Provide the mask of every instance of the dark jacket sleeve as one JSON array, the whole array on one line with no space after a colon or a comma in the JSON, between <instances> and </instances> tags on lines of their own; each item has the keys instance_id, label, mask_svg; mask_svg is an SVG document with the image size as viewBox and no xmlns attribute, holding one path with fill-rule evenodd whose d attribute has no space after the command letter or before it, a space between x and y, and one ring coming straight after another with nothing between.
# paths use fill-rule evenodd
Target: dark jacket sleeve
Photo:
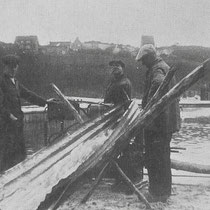
<instances>
[{"instance_id":1,"label":"dark jacket sleeve","mask_svg":"<svg viewBox=\"0 0 210 210\"><path fill-rule=\"evenodd\" d=\"M4 99L5 95L4 90L4 82L1 76L0 78L0 118L7 119L9 118L11 112L10 112L9 108L4 105Z\"/></svg>"},{"instance_id":2,"label":"dark jacket sleeve","mask_svg":"<svg viewBox=\"0 0 210 210\"><path fill-rule=\"evenodd\" d=\"M1 86L0 87L0 117L5 118L3 119L8 119L10 114L10 110L6 107L3 105L4 97L4 93Z\"/></svg>"},{"instance_id":3,"label":"dark jacket sleeve","mask_svg":"<svg viewBox=\"0 0 210 210\"><path fill-rule=\"evenodd\" d=\"M115 84L110 85L106 92L104 100L105 103L110 103L119 104L124 103L128 101L130 101L131 97L131 85L129 81L125 80L124 80L120 82Z\"/></svg>"},{"instance_id":4,"label":"dark jacket sleeve","mask_svg":"<svg viewBox=\"0 0 210 210\"><path fill-rule=\"evenodd\" d=\"M130 101L131 99L131 89L132 89L130 81L128 81L123 87L123 92L126 94L124 94L126 98L126 99Z\"/></svg>"},{"instance_id":5,"label":"dark jacket sleeve","mask_svg":"<svg viewBox=\"0 0 210 210\"><path fill-rule=\"evenodd\" d=\"M35 93L27 89L26 87L19 83L19 85L20 97L24 99L32 104L34 104L40 106L45 106L47 102L46 101L45 99L39 96Z\"/></svg>"},{"instance_id":6,"label":"dark jacket sleeve","mask_svg":"<svg viewBox=\"0 0 210 210\"><path fill-rule=\"evenodd\" d=\"M156 69L153 72L152 78L151 85L148 96L148 103L152 97L156 92L159 87L163 81L165 77L165 74L162 69ZM154 130L162 132L167 132L167 113L164 111L151 123L150 128L152 130Z\"/></svg>"},{"instance_id":7,"label":"dark jacket sleeve","mask_svg":"<svg viewBox=\"0 0 210 210\"><path fill-rule=\"evenodd\" d=\"M161 84L165 77L165 75L162 69L156 69L153 73L152 78L151 85L148 96L148 102L149 102L153 95L154 95L158 88Z\"/></svg>"},{"instance_id":8,"label":"dark jacket sleeve","mask_svg":"<svg viewBox=\"0 0 210 210\"><path fill-rule=\"evenodd\" d=\"M105 92L104 101L104 103L112 103L112 90L111 85L109 85Z\"/></svg>"}]
</instances>

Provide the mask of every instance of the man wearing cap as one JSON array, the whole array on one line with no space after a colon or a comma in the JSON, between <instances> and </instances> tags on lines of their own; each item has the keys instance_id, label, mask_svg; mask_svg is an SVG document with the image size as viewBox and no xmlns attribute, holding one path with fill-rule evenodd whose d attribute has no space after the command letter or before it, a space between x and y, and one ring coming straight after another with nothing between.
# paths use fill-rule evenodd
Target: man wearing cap
<instances>
[{"instance_id":1,"label":"man wearing cap","mask_svg":"<svg viewBox=\"0 0 210 210\"><path fill-rule=\"evenodd\" d=\"M22 98L33 104L41 106L45 106L47 103L47 101L41 97L30 91L17 81L15 77L19 64L19 57L12 55L8 55L1 58L4 65L3 73L0 79L0 172L4 171L25 159L26 155L25 141L23 135L23 113L21 109L21 105L20 98Z\"/></svg>"},{"instance_id":2,"label":"man wearing cap","mask_svg":"<svg viewBox=\"0 0 210 210\"><path fill-rule=\"evenodd\" d=\"M110 82L106 90L104 99L104 103L112 103L116 105L128 102L130 102L131 98L131 83L129 79L124 75L124 71L125 65L121 60L116 60L109 62L110 70L110 75L111 77Z\"/></svg>"},{"instance_id":3,"label":"man wearing cap","mask_svg":"<svg viewBox=\"0 0 210 210\"><path fill-rule=\"evenodd\" d=\"M170 105L163 111L160 114L148 127L144 129L144 133L146 156L146 167L148 171L149 181L149 192L153 200L165 201L171 194L171 180L170 151L170 143L172 136L172 134L180 129L180 112L179 108L178 99ZM155 47L151 44L148 44L141 47L137 55L136 60L141 61L143 65L147 67L145 78L145 85L143 97L142 102L142 108L144 108L153 96L164 79L166 75L170 68L157 54ZM174 77L169 86L167 91L175 84Z\"/></svg>"},{"instance_id":4,"label":"man wearing cap","mask_svg":"<svg viewBox=\"0 0 210 210\"><path fill-rule=\"evenodd\" d=\"M131 83L129 79L124 75L124 71L125 65L121 60L114 60L110 62L109 61L110 72L111 80L110 78L110 83L107 88L106 91L104 99L104 103L113 103L114 105L125 104L125 109L128 106L131 100ZM130 179L132 179L136 178L137 174L136 170L133 166L133 162L132 161L131 162L129 157L131 152L129 147L126 147L118 159L118 163L123 170ZM113 190L123 190L124 188L123 182L121 176L118 176L118 172L113 169L112 169L114 173L115 174L113 174L116 180L115 184L112 187ZM131 191L126 190L127 193Z\"/></svg>"}]
</instances>

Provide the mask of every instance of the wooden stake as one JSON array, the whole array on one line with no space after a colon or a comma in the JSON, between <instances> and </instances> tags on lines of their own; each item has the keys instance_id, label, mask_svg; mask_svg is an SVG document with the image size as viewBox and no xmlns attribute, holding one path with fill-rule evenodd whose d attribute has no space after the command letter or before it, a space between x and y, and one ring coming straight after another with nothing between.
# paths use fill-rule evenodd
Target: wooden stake
<instances>
[{"instance_id":1,"label":"wooden stake","mask_svg":"<svg viewBox=\"0 0 210 210\"><path fill-rule=\"evenodd\" d=\"M126 175L115 161L112 161L112 162L116 167L120 174L124 179L129 186L130 187L134 190L137 195L139 199L140 200L146 205L147 209L152 209L151 205L149 203L142 193L140 192L132 182Z\"/></svg>"},{"instance_id":2,"label":"wooden stake","mask_svg":"<svg viewBox=\"0 0 210 210\"><path fill-rule=\"evenodd\" d=\"M74 115L75 118L81 125L84 121L80 115L74 107L67 99L65 96L59 89L55 84L51 83L51 87L52 86L54 91L56 92L59 97L65 104L68 108L70 112Z\"/></svg>"},{"instance_id":3,"label":"wooden stake","mask_svg":"<svg viewBox=\"0 0 210 210\"><path fill-rule=\"evenodd\" d=\"M89 199L93 192L96 188L103 177L104 173L106 170L110 162L107 162L106 164L100 172L97 178L93 184L91 188L88 193L84 196L80 203L82 203L80 204L87 203L85 202Z\"/></svg>"}]
</instances>

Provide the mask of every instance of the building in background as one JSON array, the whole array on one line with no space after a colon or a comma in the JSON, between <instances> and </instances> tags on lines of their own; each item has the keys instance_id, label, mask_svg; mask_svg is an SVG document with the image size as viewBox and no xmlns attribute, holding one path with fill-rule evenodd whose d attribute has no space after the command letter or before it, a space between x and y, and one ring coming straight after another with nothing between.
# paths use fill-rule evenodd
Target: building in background
<instances>
[{"instance_id":1,"label":"building in background","mask_svg":"<svg viewBox=\"0 0 210 210\"><path fill-rule=\"evenodd\" d=\"M38 52L39 48L39 46L38 37L36 36L17 36L15 39L15 40L14 44L21 50L25 51L29 51Z\"/></svg>"},{"instance_id":2,"label":"building in background","mask_svg":"<svg viewBox=\"0 0 210 210\"><path fill-rule=\"evenodd\" d=\"M77 37L73 43L72 43L70 47L73 51L77 51L82 49L82 43L79 39L79 37Z\"/></svg>"},{"instance_id":3,"label":"building in background","mask_svg":"<svg viewBox=\"0 0 210 210\"><path fill-rule=\"evenodd\" d=\"M141 41L141 46L148 44L153 44L155 47L154 37L153 36L143 35L142 34Z\"/></svg>"}]
</instances>

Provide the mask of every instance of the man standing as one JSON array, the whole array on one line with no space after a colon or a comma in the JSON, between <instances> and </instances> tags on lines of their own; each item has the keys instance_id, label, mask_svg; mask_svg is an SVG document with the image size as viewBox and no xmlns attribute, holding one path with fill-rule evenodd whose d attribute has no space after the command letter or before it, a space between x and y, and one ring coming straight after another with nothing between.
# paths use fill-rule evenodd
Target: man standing
<instances>
[{"instance_id":1,"label":"man standing","mask_svg":"<svg viewBox=\"0 0 210 210\"><path fill-rule=\"evenodd\" d=\"M128 102L130 102L131 98L131 83L129 79L124 75L124 71L125 65L121 60L117 61L115 60L110 62L109 61L110 71L110 75L111 77L110 82L106 90L104 99L104 103L112 103L116 105Z\"/></svg>"},{"instance_id":2,"label":"man standing","mask_svg":"<svg viewBox=\"0 0 210 210\"><path fill-rule=\"evenodd\" d=\"M172 134L180 129L180 113L178 101L177 99L175 102L170 105L163 111L160 114L144 131L145 146L146 156L146 167L148 171L149 181L149 192L153 200L164 201L171 195L171 184L172 180L171 176L170 147L170 143L172 136ZM142 102L142 108L144 108L153 96L164 79L166 74L169 70L169 66L158 56L154 45L148 44L141 47L139 51L136 58L137 61L141 61L147 68L145 80L145 85L143 97ZM170 85L168 89L176 83L173 78Z\"/></svg>"},{"instance_id":3,"label":"man standing","mask_svg":"<svg viewBox=\"0 0 210 210\"><path fill-rule=\"evenodd\" d=\"M21 109L21 105L20 98L22 98L33 104L41 106L45 106L48 102L46 100L25 88L23 85L16 80L15 76L19 66L19 57L12 55L8 55L1 58L4 65L3 74L0 78L0 172L4 171L18 163L24 160L26 156L26 152L25 143L23 135L23 113Z\"/></svg>"},{"instance_id":4,"label":"man standing","mask_svg":"<svg viewBox=\"0 0 210 210\"><path fill-rule=\"evenodd\" d=\"M112 103L116 105L124 104L126 109L128 107L131 100L131 83L129 79L124 75L124 71L125 65L121 60L114 60L109 62L110 83L107 87L105 94L104 101L104 103ZM129 147L128 147L124 149L117 161L120 166L129 177L133 176L132 167L131 168L131 163L129 160ZM115 169L111 168L111 170L116 180L115 184L112 187L112 189L119 190L120 187L121 191L123 186L122 183L122 179L121 177Z\"/></svg>"}]
</instances>

